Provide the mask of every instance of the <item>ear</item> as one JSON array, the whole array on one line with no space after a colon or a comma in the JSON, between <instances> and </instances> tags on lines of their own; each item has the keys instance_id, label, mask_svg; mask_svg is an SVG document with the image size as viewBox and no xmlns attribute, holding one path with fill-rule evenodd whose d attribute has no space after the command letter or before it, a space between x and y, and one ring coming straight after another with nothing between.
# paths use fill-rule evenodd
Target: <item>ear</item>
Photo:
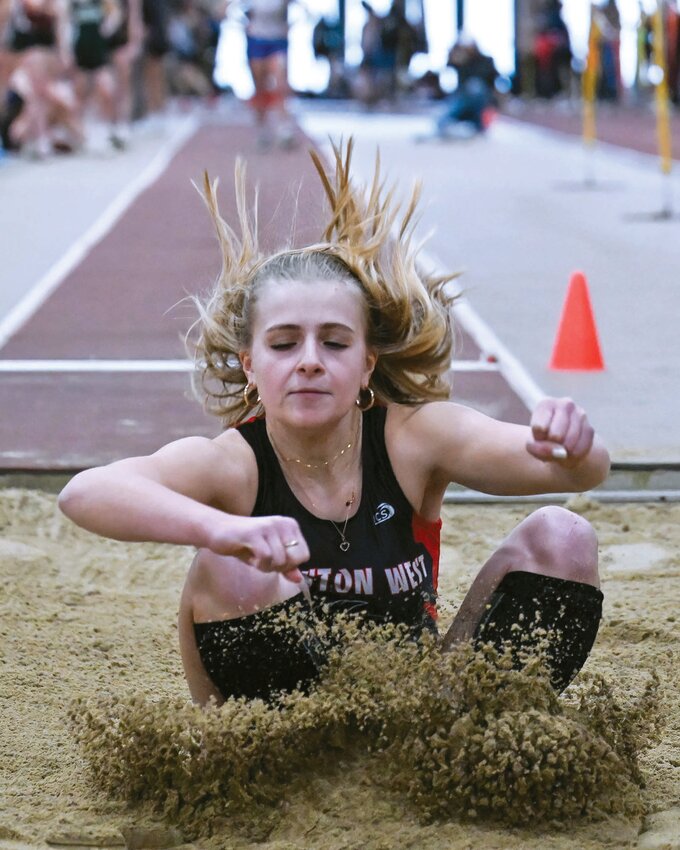
<instances>
[{"instance_id":1,"label":"ear","mask_svg":"<svg viewBox=\"0 0 680 850\"><path fill-rule=\"evenodd\" d=\"M361 386L368 386L372 374L377 363L378 358L376 353L370 349L368 349L366 355L366 362L363 382Z\"/></svg>"},{"instance_id":2,"label":"ear","mask_svg":"<svg viewBox=\"0 0 680 850\"><path fill-rule=\"evenodd\" d=\"M252 358L249 351L244 350L239 353L239 359L241 363L243 369L250 383L253 379L252 364Z\"/></svg>"}]
</instances>

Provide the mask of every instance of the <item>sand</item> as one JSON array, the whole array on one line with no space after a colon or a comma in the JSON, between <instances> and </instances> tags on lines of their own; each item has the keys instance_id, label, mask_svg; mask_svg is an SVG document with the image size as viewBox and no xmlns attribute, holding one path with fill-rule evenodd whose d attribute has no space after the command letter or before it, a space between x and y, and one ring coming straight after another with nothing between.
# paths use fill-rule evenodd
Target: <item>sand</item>
<instances>
[{"instance_id":1,"label":"sand","mask_svg":"<svg viewBox=\"0 0 680 850\"><path fill-rule=\"evenodd\" d=\"M424 675L443 675L433 660L404 687L398 659L384 646L378 657L359 653L353 679L340 669L324 694L275 710L238 704L207 714L189 706L179 658L175 620L180 588L192 553L180 548L103 541L79 530L57 513L54 496L33 491L0 490L1 671L0 700L0 848L46 847L46 842L85 846L169 846L192 842L194 847L275 850L302 848L382 850L413 847L428 850L635 847L645 850L680 847L680 667L678 656L680 601L680 505L596 505L577 498L573 505L594 523L600 537L605 616L598 640L582 677L557 701L539 683L524 693L521 682L500 690L501 680L487 680L472 735L454 748L452 733L430 728L439 707L423 709L429 698ZM526 506L452 506L445 510L440 591L443 624L449 620L476 569L527 510ZM504 752L535 766L523 786L509 786L493 800L480 793ZM192 761L184 793L172 799L165 770ZM555 785L544 755L553 748L562 780ZM471 667L456 680L471 687L484 669ZM199 760L201 755L223 754L224 771ZM371 686L371 664L392 673ZM231 803L224 808L229 771L234 783ZM454 766L466 782L475 773L477 785L452 781ZM151 798L132 806L122 797ZM476 714L457 712L464 725ZM436 735L445 736L436 750L431 745ZM555 816L557 800L565 816ZM416 777L407 788L403 776Z\"/></svg>"}]
</instances>

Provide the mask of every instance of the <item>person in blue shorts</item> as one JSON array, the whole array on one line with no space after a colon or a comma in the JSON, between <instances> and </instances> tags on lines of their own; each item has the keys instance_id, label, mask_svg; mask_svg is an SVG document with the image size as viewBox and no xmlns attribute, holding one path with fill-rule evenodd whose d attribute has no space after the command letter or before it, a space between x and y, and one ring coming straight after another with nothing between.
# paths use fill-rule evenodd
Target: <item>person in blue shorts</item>
<instances>
[{"instance_id":1,"label":"person in blue shorts","mask_svg":"<svg viewBox=\"0 0 680 850\"><path fill-rule=\"evenodd\" d=\"M287 78L288 31L288 12L291 0L250 0L246 6L246 19L247 58L255 90L250 102L255 113L258 130L257 144L260 150L267 150L275 140L283 147L292 147L295 141L293 124L287 111L286 104L289 89Z\"/></svg>"},{"instance_id":2,"label":"person in blue shorts","mask_svg":"<svg viewBox=\"0 0 680 850\"><path fill-rule=\"evenodd\" d=\"M190 694L198 704L238 697L274 699L278 693L309 687L324 671L324 656L297 626L283 627L281 617L295 607L308 622L333 621L336 613L401 624L415 636L436 631L441 502L451 481L492 494L515 495L588 490L606 478L610 459L583 410L569 398L546 398L538 403L527 426L501 422L449 400L448 372L452 353L450 300L444 280L421 271L412 239L415 195L394 238L395 211L382 191L379 174L365 195L350 183L352 144L335 151L335 175L328 174L318 155L312 154L331 205L328 222L314 245L262 254L249 222L242 169L237 174L241 235L220 218L214 186L206 178L205 195L219 238L224 263L212 296L201 305L195 354L207 409L219 416L226 427L215 439L191 437L170 443L149 456L126 459L76 475L61 493L60 508L81 527L120 540L154 541L196 547L180 602L179 641ZM510 533L479 571L441 643L444 652L460 641L511 642L519 654L537 620L550 637L549 666L553 686L561 691L583 665L595 638L601 614L596 533L586 519L559 506L537 509Z\"/></svg>"}]
</instances>

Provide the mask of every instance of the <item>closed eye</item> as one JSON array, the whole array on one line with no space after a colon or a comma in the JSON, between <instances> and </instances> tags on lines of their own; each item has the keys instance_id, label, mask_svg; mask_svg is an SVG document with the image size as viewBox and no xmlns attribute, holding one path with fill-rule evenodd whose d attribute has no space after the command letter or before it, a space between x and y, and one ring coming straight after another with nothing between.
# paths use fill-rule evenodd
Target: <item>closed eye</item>
<instances>
[{"instance_id":1,"label":"closed eye","mask_svg":"<svg viewBox=\"0 0 680 850\"><path fill-rule=\"evenodd\" d=\"M330 340L324 342L325 346L329 348L339 350L348 348L348 344L336 341Z\"/></svg>"}]
</instances>

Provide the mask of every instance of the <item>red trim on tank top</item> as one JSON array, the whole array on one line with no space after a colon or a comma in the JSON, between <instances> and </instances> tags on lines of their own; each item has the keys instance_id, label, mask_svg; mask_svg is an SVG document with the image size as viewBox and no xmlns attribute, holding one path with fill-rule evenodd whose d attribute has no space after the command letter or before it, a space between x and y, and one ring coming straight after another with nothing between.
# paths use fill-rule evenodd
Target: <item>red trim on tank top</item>
<instances>
[{"instance_id":1,"label":"red trim on tank top","mask_svg":"<svg viewBox=\"0 0 680 850\"><path fill-rule=\"evenodd\" d=\"M412 517L412 529L414 540L424 546L432 559L432 576L433 588L436 594L438 588L438 581L440 554L440 535L442 524L441 518L435 521L427 520L414 511ZM424 607L429 616L436 620L438 616L436 604L427 602Z\"/></svg>"}]
</instances>

